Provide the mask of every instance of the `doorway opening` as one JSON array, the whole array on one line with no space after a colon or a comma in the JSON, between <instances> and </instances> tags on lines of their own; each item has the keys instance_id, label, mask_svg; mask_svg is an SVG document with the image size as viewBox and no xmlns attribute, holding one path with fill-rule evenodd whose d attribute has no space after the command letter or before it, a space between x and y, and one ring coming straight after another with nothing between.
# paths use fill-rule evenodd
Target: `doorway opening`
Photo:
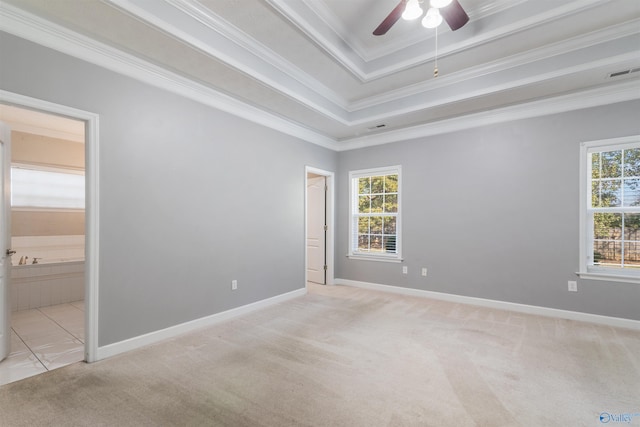
<instances>
[{"instance_id":1,"label":"doorway opening","mask_svg":"<svg viewBox=\"0 0 640 427\"><path fill-rule=\"evenodd\" d=\"M10 149L11 169L15 193L11 205L12 221L8 231L11 235L11 275L9 294L0 301L3 310L10 312L11 330L10 356L0 363L0 384L10 382L79 361L95 361L97 348L97 280L96 273L97 245L97 194L92 193L97 189L97 115L2 91L0 95L0 119L12 128Z\"/></svg>"},{"instance_id":2,"label":"doorway opening","mask_svg":"<svg viewBox=\"0 0 640 427\"><path fill-rule=\"evenodd\" d=\"M334 285L334 173L327 171L307 166L305 172L305 284Z\"/></svg>"}]
</instances>

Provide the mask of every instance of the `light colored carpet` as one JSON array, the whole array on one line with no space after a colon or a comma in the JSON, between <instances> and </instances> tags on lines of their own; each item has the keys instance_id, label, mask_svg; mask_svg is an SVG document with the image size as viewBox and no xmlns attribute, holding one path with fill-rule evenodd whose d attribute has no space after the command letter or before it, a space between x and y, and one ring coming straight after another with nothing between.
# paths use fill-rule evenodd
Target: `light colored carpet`
<instances>
[{"instance_id":1,"label":"light colored carpet","mask_svg":"<svg viewBox=\"0 0 640 427\"><path fill-rule=\"evenodd\" d=\"M623 425L640 425L640 333L630 330L541 317L340 286L331 287L311 286L308 295L199 331L89 365L80 363L0 387L0 425L7 426L479 426L600 426L599 414L639 414Z\"/></svg>"}]
</instances>

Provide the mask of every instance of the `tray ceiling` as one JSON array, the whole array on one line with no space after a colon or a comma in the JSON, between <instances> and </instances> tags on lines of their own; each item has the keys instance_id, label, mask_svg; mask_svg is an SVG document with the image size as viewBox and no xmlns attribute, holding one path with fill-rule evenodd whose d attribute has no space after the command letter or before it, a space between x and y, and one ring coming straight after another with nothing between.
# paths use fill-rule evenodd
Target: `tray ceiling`
<instances>
[{"instance_id":1,"label":"tray ceiling","mask_svg":"<svg viewBox=\"0 0 640 427\"><path fill-rule=\"evenodd\" d=\"M146 67L147 72L173 79L176 85L190 88L185 94L267 124L277 120L276 128L338 150L438 132L460 121L479 124L492 112L533 110L553 112L558 100L578 100L583 93L593 104L640 98L639 71L611 77L612 72L640 69L640 3L636 0L573 0L565 2L529 0L458 0L470 16L470 23L454 33L444 24L438 29L437 46L435 30L424 29L418 21L400 21L384 36L372 36L372 31L396 5L398 0L59 0L2 0L0 29L105 65L105 51L114 62L127 63L135 71ZM57 44L24 29L25 25L57 33L66 42ZM110 67L144 80L144 75L119 64ZM85 48L86 54L69 47L70 41ZM439 77L432 76L437 51Z\"/></svg>"}]
</instances>

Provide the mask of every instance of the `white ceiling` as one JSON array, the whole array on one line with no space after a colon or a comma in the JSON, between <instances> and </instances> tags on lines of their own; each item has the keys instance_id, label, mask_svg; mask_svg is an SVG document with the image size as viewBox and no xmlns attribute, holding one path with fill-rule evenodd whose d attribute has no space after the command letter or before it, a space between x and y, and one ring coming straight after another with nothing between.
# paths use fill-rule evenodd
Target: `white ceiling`
<instances>
[{"instance_id":1,"label":"white ceiling","mask_svg":"<svg viewBox=\"0 0 640 427\"><path fill-rule=\"evenodd\" d=\"M400 0L2 0L0 28L105 66L103 55L110 55L109 67L161 85L172 79L174 89L191 97L338 150L440 132L464 122L474 126L489 122L511 110L514 118L544 109L548 112L640 98L640 71L610 78L612 72L640 68L640 0L458 0L470 17L470 23L452 33L444 23L439 29L437 44L439 77L433 77L436 48L435 30L423 29L418 21L399 21L386 35L377 37L371 33ZM16 17L31 27L48 28L48 37L38 37L33 29L25 30ZM52 42L50 34L64 35L66 45ZM69 39L86 49L69 48ZM164 73L162 84L151 77Z\"/></svg>"}]
</instances>

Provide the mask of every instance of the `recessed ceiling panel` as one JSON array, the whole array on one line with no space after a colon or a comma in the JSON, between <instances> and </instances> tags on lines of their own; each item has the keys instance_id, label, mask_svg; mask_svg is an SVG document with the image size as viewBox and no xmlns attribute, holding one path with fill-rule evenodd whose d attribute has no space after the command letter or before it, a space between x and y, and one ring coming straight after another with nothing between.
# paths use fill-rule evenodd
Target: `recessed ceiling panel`
<instances>
[{"instance_id":1,"label":"recessed ceiling panel","mask_svg":"<svg viewBox=\"0 0 640 427\"><path fill-rule=\"evenodd\" d=\"M470 17L470 22L455 32L443 25L436 31L423 28L418 21L398 21L385 36L372 36L372 31L400 0L92 0L72 1L4 0L4 4L23 10L139 59L144 64L168 70L171 74L218 95L232 97L246 105L340 142L360 137L368 132L390 132L494 109L619 83L603 77L624 67L639 67L640 25L640 3L636 0L571 0L562 2L530 0L458 0ZM433 77L437 61L438 77Z\"/></svg>"}]
</instances>

